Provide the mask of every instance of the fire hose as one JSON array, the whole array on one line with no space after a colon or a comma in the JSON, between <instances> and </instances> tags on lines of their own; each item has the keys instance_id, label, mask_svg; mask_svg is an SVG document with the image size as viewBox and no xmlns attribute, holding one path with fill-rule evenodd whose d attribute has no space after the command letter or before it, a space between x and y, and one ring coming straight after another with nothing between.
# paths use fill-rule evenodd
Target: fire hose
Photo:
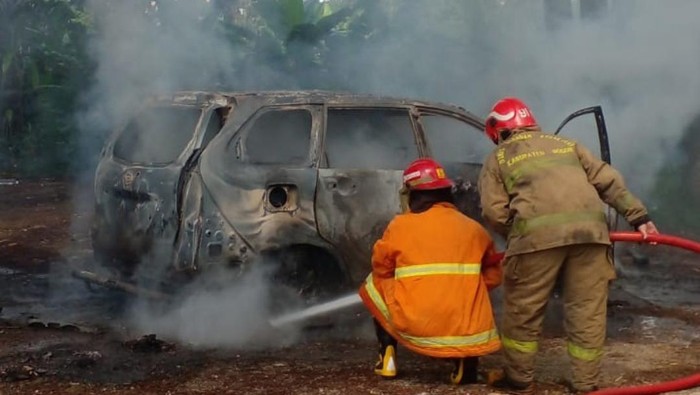
<instances>
[{"instance_id":1,"label":"fire hose","mask_svg":"<svg viewBox=\"0 0 700 395\"><path fill-rule=\"evenodd\" d=\"M659 394L672 391L679 391L700 386L700 373L696 373L685 377L673 380L645 385L611 388L603 389L589 393L589 395L644 395ZM700 243L690 240L675 236L662 234L654 235L648 235L645 240L641 233L633 232L611 232L610 236L611 241L630 242L657 243L685 249L700 254Z\"/></svg>"},{"instance_id":2,"label":"fire hose","mask_svg":"<svg viewBox=\"0 0 700 395\"><path fill-rule=\"evenodd\" d=\"M660 394L665 392L682 390L700 386L700 372L692 375L674 380L645 385L602 389L588 394L589 395L643 395ZM300 311L278 317L270 321L272 326L279 327L307 319L336 310L362 304L359 296L356 293ZM610 242L627 242L646 243L667 245L684 249L700 254L700 243L687 239L670 235L660 234L648 235L645 239L642 234L637 232L610 232ZM504 257L504 252L499 252L488 257L488 262L500 262Z\"/></svg>"},{"instance_id":3,"label":"fire hose","mask_svg":"<svg viewBox=\"0 0 700 395\"><path fill-rule=\"evenodd\" d=\"M610 238L611 242L626 242L653 243L667 245L684 249L700 254L700 243L695 241L676 236L661 234L648 235L646 240L640 232L610 232ZM504 256L504 252L498 252L488 258L489 262L500 262Z\"/></svg>"}]
</instances>

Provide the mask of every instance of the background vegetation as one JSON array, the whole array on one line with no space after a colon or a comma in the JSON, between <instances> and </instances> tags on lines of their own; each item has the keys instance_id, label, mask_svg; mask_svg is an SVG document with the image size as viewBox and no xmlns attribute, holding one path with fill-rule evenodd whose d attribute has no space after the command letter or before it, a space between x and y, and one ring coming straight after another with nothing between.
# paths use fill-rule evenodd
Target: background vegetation
<instances>
[{"instance_id":1,"label":"background vegetation","mask_svg":"<svg viewBox=\"0 0 700 395\"><path fill-rule=\"evenodd\" d=\"M60 176L66 172L77 147L74 113L81 91L89 82L84 78L90 75L91 63L86 53L86 42L89 31L89 20L83 9L82 2L63 0L0 0L0 173L7 174L41 176Z\"/></svg>"}]
</instances>

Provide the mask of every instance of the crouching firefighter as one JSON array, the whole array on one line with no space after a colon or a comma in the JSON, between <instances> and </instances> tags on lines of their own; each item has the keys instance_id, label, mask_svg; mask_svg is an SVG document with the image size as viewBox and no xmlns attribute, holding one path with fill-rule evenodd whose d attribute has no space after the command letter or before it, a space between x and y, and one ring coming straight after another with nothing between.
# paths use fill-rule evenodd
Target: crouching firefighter
<instances>
[{"instance_id":1,"label":"crouching firefighter","mask_svg":"<svg viewBox=\"0 0 700 395\"><path fill-rule=\"evenodd\" d=\"M500 350L500 340L496 329L488 291L500 284L502 271L499 263L486 264L488 256L494 252L493 242L486 230L478 223L460 212L453 203L452 190L453 182L447 177L441 165L432 159L422 158L410 164L403 174L404 183L409 192L408 204L411 211L397 215L388 225L381 239L374 244L372 256L372 271L358 292L373 317L379 342L379 359L375 367L375 373L388 379L397 375L397 342L409 350L427 356L452 360L455 366L449 378L453 384L473 383L477 381L478 357Z\"/></svg>"},{"instance_id":2,"label":"crouching firefighter","mask_svg":"<svg viewBox=\"0 0 700 395\"><path fill-rule=\"evenodd\" d=\"M501 378L494 381L495 386L519 393L534 393L534 364L546 305L558 278L563 289L564 317L572 370L571 388L577 392L587 392L596 389L606 331L606 305L609 281L616 277L610 251L610 239L602 201L612 206L635 228L644 234L658 233L644 206L625 186L622 176L608 164L595 157L589 150L574 141L542 132L527 106L517 98L504 98L495 104L486 120L486 134L497 146L487 159L480 174L479 187L484 218L498 233L507 238L504 278L504 306L501 330L506 366Z\"/></svg>"}]
</instances>

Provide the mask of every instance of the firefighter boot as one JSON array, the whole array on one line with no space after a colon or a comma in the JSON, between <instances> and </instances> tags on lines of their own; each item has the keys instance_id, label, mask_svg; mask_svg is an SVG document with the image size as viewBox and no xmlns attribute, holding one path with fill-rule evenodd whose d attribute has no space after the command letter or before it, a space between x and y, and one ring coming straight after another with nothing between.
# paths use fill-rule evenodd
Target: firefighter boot
<instances>
[{"instance_id":1,"label":"firefighter boot","mask_svg":"<svg viewBox=\"0 0 700 395\"><path fill-rule=\"evenodd\" d=\"M379 344L379 359L374 370L376 374L384 378L393 378L397 375L396 360L396 353L397 341L385 330L381 326L378 321L374 320L374 323L377 337Z\"/></svg>"},{"instance_id":2,"label":"firefighter boot","mask_svg":"<svg viewBox=\"0 0 700 395\"><path fill-rule=\"evenodd\" d=\"M461 358L453 360L455 366L450 376L451 383L459 385L460 384L473 384L477 383L478 377L477 371L478 363L478 357L472 357L468 358Z\"/></svg>"},{"instance_id":3,"label":"firefighter boot","mask_svg":"<svg viewBox=\"0 0 700 395\"><path fill-rule=\"evenodd\" d=\"M384 350L380 350L379 359L375 366L374 373L384 378L394 378L397 373L395 357L396 357L396 353L395 346L391 345L388 345L382 349Z\"/></svg>"},{"instance_id":4,"label":"firefighter boot","mask_svg":"<svg viewBox=\"0 0 700 395\"><path fill-rule=\"evenodd\" d=\"M496 388L507 392L511 394L530 395L535 394L535 387L533 382L526 383L513 380L506 375L504 371L501 370L497 371L491 371L487 373L487 380L488 384Z\"/></svg>"}]
</instances>

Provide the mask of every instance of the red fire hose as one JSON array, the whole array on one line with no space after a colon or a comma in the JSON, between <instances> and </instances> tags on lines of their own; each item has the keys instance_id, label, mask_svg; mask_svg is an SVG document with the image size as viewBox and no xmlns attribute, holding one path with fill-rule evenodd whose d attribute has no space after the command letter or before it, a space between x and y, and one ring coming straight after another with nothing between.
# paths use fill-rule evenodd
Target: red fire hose
<instances>
[{"instance_id":1,"label":"red fire hose","mask_svg":"<svg viewBox=\"0 0 700 395\"><path fill-rule=\"evenodd\" d=\"M662 382L653 384L645 385L603 389L589 393L588 395L651 395L660 394L673 391L679 391L700 386L700 373L670 381Z\"/></svg>"},{"instance_id":2,"label":"red fire hose","mask_svg":"<svg viewBox=\"0 0 700 395\"><path fill-rule=\"evenodd\" d=\"M646 385L612 388L603 389L589 393L588 395L648 395L659 394L672 391L679 391L700 386L700 372L689 376L674 380ZM688 250L696 253L700 253L700 243L690 240L675 236L661 234L655 235L648 235L645 240L642 234L637 232L610 232L610 240L613 242L631 242L654 243L662 244L676 247ZM489 261L495 260L500 261L503 257L505 253L499 252L490 257Z\"/></svg>"},{"instance_id":3,"label":"red fire hose","mask_svg":"<svg viewBox=\"0 0 700 395\"><path fill-rule=\"evenodd\" d=\"M655 243L668 245L688 250L696 253L700 253L700 243L687 239L675 236L661 234L655 235L648 235L645 240L640 232L610 232L610 238L612 242L636 242Z\"/></svg>"},{"instance_id":4,"label":"red fire hose","mask_svg":"<svg viewBox=\"0 0 700 395\"><path fill-rule=\"evenodd\" d=\"M688 250L696 253L700 253L700 243L687 239L675 236L662 234L654 235L648 235L645 240L640 232L610 232L610 240L613 242L630 242L653 243L663 244ZM500 262L504 257L504 252L498 252L488 257L487 262Z\"/></svg>"}]
</instances>

